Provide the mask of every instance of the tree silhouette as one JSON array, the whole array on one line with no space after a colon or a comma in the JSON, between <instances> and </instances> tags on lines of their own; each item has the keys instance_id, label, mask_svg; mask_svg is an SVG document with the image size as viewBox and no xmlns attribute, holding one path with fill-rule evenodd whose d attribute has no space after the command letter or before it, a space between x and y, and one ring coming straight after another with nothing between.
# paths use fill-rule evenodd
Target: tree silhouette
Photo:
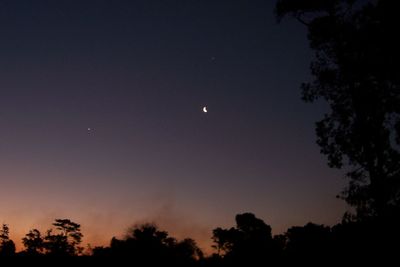
<instances>
[{"instance_id":1,"label":"tree silhouette","mask_svg":"<svg viewBox=\"0 0 400 267\"><path fill-rule=\"evenodd\" d=\"M0 230L0 256L11 256L15 254L15 245L13 241L9 238L9 228L7 224L3 224L1 229Z\"/></svg>"},{"instance_id":2,"label":"tree silhouette","mask_svg":"<svg viewBox=\"0 0 400 267\"><path fill-rule=\"evenodd\" d=\"M219 227L218 228L214 229L212 239L215 244L215 245L212 246L217 250L218 255L224 256L232 251L236 243L239 242L239 236L240 234L238 230L232 227L233 228L227 229L223 229Z\"/></svg>"},{"instance_id":3,"label":"tree silhouette","mask_svg":"<svg viewBox=\"0 0 400 267\"><path fill-rule=\"evenodd\" d=\"M271 233L271 227L263 222L261 219L256 218L254 214L250 213L245 213L236 215L236 228L225 229L219 228L214 229L212 239L216 245L214 247L229 265L241 264L262 265L269 261L274 260L274 244Z\"/></svg>"},{"instance_id":4,"label":"tree silhouette","mask_svg":"<svg viewBox=\"0 0 400 267\"><path fill-rule=\"evenodd\" d=\"M204 255L201 249L199 248L194 240L190 238L185 238L185 239L181 241L176 244L174 249L178 259L180 259L181 264L188 264L194 261L195 260L199 260L204 258Z\"/></svg>"},{"instance_id":5,"label":"tree silhouette","mask_svg":"<svg viewBox=\"0 0 400 267\"><path fill-rule=\"evenodd\" d=\"M169 237L167 232L159 230L156 225L152 224L145 224L132 228L126 239L126 244L133 247L137 252L137 257L140 257L144 262L154 257L155 254L159 258L164 258L165 261L168 254L169 247L172 247L177 241L173 238Z\"/></svg>"},{"instance_id":6,"label":"tree silhouette","mask_svg":"<svg viewBox=\"0 0 400 267\"><path fill-rule=\"evenodd\" d=\"M329 166L336 168L346 167L349 184L340 196L357 209L358 219L376 217L382 218L399 213L400 199L400 43L397 33L398 10L396 1L381 0L377 1L333 0L322 1L306 0L278 0L275 11L279 19L288 14L296 18L307 27L310 44L315 53L315 58L311 65L311 71L314 77L312 81L302 85L303 99L308 102L312 102L319 98L323 99L330 105L330 113L325 114L324 118L316 124L317 142L321 148L321 152L328 157Z\"/></svg>"},{"instance_id":7,"label":"tree silhouette","mask_svg":"<svg viewBox=\"0 0 400 267\"><path fill-rule=\"evenodd\" d=\"M25 247L26 251L29 255L37 255L42 253L44 249L44 241L39 230L35 229L31 229L28 234L26 234L22 241Z\"/></svg>"},{"instance_id":8,"label":"tree silhouette","mask_svg":"<svg viewBox=\"0 0 400 267\"><path fill-rule=\"evenodd\" d=\"M157 226L150 223L139 225L137 225L130 229L124 239L112 238L111 243L109 248L97 247L93 249L93 257L108 260L120 261L120 263L133 262L138 265L158 266L162 265L169 266L192 266L199 260L203 258L203 253L197 245L194 240L188 238L178 242L175 238L169 236L167 232L159 230Z\"/></svg>"},{"instance_id":9,"label":"tree silhouette","mask_svg":"<svg viewBox=\"0 0 400 267\"><path fill-rule=\"evenodd\" d=\"M75 223L68 219L56 219L53 225L59 231L55 233L52 229L48 230L46 235L44 238L44 246L48 254L59 256L70 256L79 254L82 252L82 248L78 246L81 242L83 236L81 232L79 224Z\"/></svg>"}]
</instances>

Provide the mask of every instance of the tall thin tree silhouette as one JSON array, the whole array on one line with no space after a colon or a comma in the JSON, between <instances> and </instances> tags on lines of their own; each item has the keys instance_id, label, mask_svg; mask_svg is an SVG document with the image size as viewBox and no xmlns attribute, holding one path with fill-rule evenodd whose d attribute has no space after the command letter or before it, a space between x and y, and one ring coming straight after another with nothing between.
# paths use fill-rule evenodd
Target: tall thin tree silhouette
<instances>
[{"instance_id":1,"label":"tall thin tree silhouette","mask_svg":"<svg viewBox=\"0 0 400 267\"><path fill-rule=\"evenodd\" d=\"M323 154L327 155L329 166L348 170L347 176L350 180L348 185L341 195L350 205L356 207L358 219L374 217L381 218L399 213L400 207L400 48L400 42L397 36L398 6L396 1L382 0L378 1L334 0L324 1L302 0L278 0L275 11L279 20L288 14L296 18L307 27L310 46L316 53L310 68L314 79L302 85L303 99L308 102L313 102L321 97L330 105L330 111L316 125L317 141Z\"/></svg>"}]
</instances>

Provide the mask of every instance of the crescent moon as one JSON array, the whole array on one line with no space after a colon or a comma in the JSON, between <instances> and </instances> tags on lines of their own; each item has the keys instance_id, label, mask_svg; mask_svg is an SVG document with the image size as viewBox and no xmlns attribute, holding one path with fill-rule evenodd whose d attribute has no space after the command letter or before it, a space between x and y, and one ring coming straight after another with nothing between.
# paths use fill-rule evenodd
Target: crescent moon
<instances>
[{"instance_id":1,"label":"crescent moon","mask_svg":"<svg viewBox=\"0 0 400 267\"><path fill-rule=\"evenodd\" d=\"M209 112L207 110L207 107L203 107L203 112L205 113Z\"/></svg>"}]
</instances>

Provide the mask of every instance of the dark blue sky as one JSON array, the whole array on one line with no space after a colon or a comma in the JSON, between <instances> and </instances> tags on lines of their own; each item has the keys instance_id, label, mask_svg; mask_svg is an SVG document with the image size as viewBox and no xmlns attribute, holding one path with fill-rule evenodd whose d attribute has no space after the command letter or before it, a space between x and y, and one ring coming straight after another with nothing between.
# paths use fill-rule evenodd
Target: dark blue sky
<instances>
[{"instance_id":1,"label":"dark blue sky","mask_svg":"<svg viewBox=\"0 0 400 267\"><path fill-rule=\"evenodd\" d=\"M309 68L312 52L308 47L305 28L300 24L289 20L277 25L273 12L274 1L202 1L198 0L164 1L113 1L109 0L49 1L1 0L0 8L0 175L3 191L0 195L0 219L10 224L13 234L18 238L31 227L48 227L55 217L67 217L81 223L86 231L86 241L94 244L107 242L112 236L121 234L132 223L153 220L177 236L191 235L201 243L207 244L213 227L233 225L234 214L246 211L253 212L272 226L275 233L283 232L288 226L309 222L331 224L339 221L345 205L334 197L344 185L341 172L329 170L315 143L314 122L323 115L324 105L306 104L301 101L299 84L310 79ZM206 105L209 111L206 115L200 110Z\"/></svg>"}]
</instances>

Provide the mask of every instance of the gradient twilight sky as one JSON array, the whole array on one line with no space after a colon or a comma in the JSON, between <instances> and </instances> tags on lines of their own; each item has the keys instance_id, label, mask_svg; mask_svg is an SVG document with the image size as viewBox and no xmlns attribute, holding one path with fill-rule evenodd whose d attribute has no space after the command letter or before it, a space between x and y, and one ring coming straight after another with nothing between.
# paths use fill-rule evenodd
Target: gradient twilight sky
<instances>
[{"instance_id":1,"label":"gradient twilight sky","mask_svg":"<svg viewBox=\"0 0 400 267\"><path fill-rule=\"evenodd\" d=\"M274 233L284 232L287 227L311 221L330 225L339 221L345 209L344 203L334 197L344 185L341 172L329 169L315 142L314 123L324 113L324 104L306 104L301 101L299 85L310 78L309 68L312 52L308 47L305 28L301 24L289 20L277 25L273 12L275 1L255 0L250 1L194 0L74 0L0 0L0 182L0 223L10 224L12 237L16 241L31 228L48 229L55 218L69 218L82 224L85 241L94 245L107 244L112 236L120 236L131 224L152 220L177 237L192 236L204 246L209 246L212 228L233 226L235 214L250 211L272 226ZM202 106L208 106L208 114L202 112Z\"/></svg>"}]
</instances>

